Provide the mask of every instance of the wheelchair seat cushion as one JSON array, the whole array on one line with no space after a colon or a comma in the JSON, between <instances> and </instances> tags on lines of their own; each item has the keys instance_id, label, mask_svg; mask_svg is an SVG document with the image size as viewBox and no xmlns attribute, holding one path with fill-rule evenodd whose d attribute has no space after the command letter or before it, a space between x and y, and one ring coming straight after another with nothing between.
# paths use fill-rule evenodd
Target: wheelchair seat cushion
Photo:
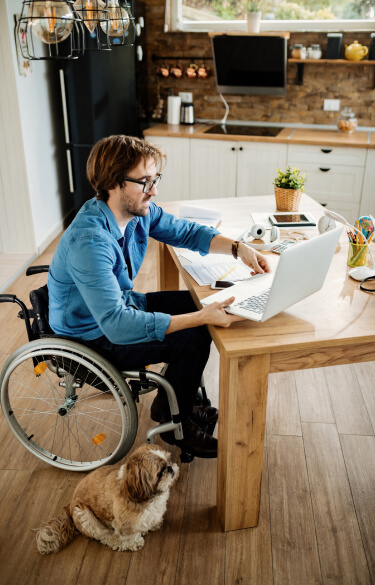
<instances>
[{"instance_id":1,"label":"wheelchair seat cushion","mask_svg":"<svg viewBox=\"0 0 375 585\"><path fill-rule=\"evenodd\" d=\"M32 330L35 338L38 338L46 336L50 336L53 332L49 325L48 316L49 311L48 292L47 284L44 286L30 292L29 296L34 312L34 319L32 325Z\"/></svg>"}]
</instances>

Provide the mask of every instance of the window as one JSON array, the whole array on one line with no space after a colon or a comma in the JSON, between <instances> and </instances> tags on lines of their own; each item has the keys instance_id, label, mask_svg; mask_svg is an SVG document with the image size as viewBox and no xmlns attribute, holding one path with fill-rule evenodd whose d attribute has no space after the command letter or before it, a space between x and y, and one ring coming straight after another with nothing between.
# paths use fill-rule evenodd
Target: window
<instances>
[{"instance_id":1,"label":"window","mask_svg":"<svg viewBox=\"0 0 375 585\"><path fill-rule=\"evenodd\" d=\"M366 31L375 31L375 23L374 12L375 0L261 0L262 20L261 31L343 31L347 30ZM246 0L167 0L166 21L166 30L195 31L246 30Z\"/></svg>"}]
</instances>

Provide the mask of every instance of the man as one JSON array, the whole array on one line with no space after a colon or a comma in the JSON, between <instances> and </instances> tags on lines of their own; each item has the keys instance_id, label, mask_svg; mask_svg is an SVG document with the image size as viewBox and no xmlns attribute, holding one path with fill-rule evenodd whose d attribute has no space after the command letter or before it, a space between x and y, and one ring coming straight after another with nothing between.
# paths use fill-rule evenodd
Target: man
<instances>
[{"instance_id":1,"label":"man","mask_svg":"<svg viewBox=\"0 0 375 585\"><path fill-rule=\"evenodd\" d=\"M175 441L173 433L166 433L161 437L168 442L175 443L197 457L216 457L218 441L205 431L207 424L217 413L216 409L193 408L201 377L209 355L211 340L205 325L227 326L242 319L226 313L224 308L235 299L211 304L198 311L186 291L141 294L133 291L133 281L145 256L149 236L165 243L198 251L203 255L210 253L237 254L254 272L269 272L268 262L260 253L243 244L238 244L220 235L216 229L183 220L166 213L152 202L151 198L156 196L164 154L156 147L140 139L118 135L100 140L92 149L87 164L87 176L97 195L84 205L62 237L51 264L48 279L50 305L49 322L55 333L73 337L89 345L108 358L118 369L130 369L152 363L166 362L168 366L165 376L174 388L180 408L184 437L183 441ZM168 406L165 396L159 394L154 401L150 416L155 420L165 420L168 416Z\"/></svg>"}]
</instances>

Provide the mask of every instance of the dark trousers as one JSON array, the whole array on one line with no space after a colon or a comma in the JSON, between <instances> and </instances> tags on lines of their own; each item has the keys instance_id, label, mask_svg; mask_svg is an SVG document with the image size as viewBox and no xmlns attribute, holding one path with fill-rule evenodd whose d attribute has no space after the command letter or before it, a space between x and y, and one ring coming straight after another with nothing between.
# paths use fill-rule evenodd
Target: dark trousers
<instances>
[{"instance_id":1,"label":"dark trousers","mask_svg":"<svg viewBox=\"0 0 375 585\"><path fill-rule=\"evenodd\" d=\"M167 335L163 341L154 341L124 345L116 345L112 343L104 336L85 344L90 346L104 356L120 370L141 368L149 364L164 362L169 364L165 376L175 391L182 419L185 420L191 413L199 386L201 377L209 356L211 339L206 327L202 326L183 330ZM197 310L188 291L146 293L148 312L159 312L177 315L193 312Z\"/></svg>"}]
</instances>

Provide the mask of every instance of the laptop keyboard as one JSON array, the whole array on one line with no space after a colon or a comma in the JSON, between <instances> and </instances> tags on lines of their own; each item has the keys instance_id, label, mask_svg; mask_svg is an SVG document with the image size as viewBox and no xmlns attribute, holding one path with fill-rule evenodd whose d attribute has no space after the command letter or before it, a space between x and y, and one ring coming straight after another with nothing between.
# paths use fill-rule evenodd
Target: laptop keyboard
<instances>
[{"instance_id":1,"label":"laptop keyboard","mask_svg":"<svg viewBox=\"0 0 375 585\"><path fill-rule=\"evenodd\" d=\"M234 306L260 314L262 314L268 299L270 288L266 290L259 296L252 296L239 302L234 304Z\"/></svg>"}]
</instances>

